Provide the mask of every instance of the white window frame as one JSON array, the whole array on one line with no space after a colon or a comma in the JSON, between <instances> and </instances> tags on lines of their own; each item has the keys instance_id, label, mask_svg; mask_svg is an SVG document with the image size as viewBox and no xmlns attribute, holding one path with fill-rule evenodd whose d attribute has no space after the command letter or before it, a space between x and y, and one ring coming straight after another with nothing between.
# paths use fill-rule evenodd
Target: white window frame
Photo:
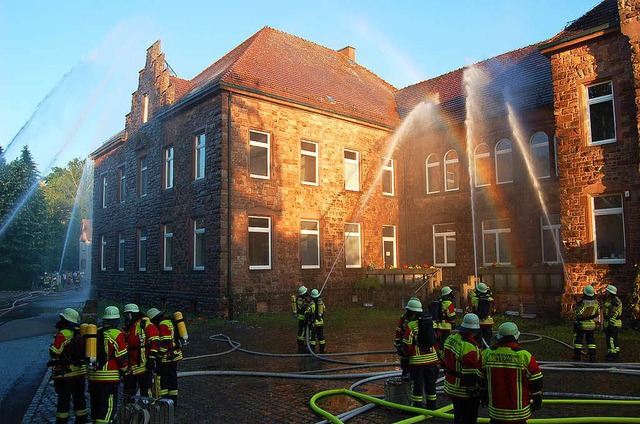
<instances>
[{"instance_id":1,"label":"white window frame","mask_svg":"<svg viewBox=\"0 0 640 424\"><path fill-rule=\"evenodd\" d=\"M489 181L483 184L478 183L478 174L479 168L478 163L481 159L487 161L489 167L491 165L490 150L486 143L480 143L474 150L474 181L475 187L483 187L490 186L491 182L490 183L490 174L486 176ZM486 149L486 153L477 153L480 148Z\"/></svg>"},{"instance_id":2,"label":"white window frame","mask_svg":"<svg viewBox=\"0 0 640 424\"><path fill-rule=\"evenodd\" d=\"M541 253L542 263L553 264L557 264L561 262L560 246L561 234L560 235L561 227L561 223L553 224L549 222L545 216L540 216L541 234ZM546 256L545 253L550 253L545 251L544 235L545 231L550 231L556 250L554 253L556 257L555 261L546 260ZM549 220L552 218L550 216ZM557 215L559 219L559 215Z\"/></svg>"},{"instance_id":3,"label":"white window frame","mask_svg":"<svg viewBox=\"0 0 640 424\"><path fill-rule=\"evenodd\" d=\"M428 155L425 161L426 177L426 190L427 194L434 194L440 192L439 186L437 190L432 190L431 183L429 176L429 172L430 168L435 168L440 166L440 162L438 157L435 153L431 153L433 154ZM435 162L430 162L430 158L435 158ZM439 170L436 170L435 174L439 174Z\"/></svg>"},{"instance_id":4,"label":"white window frame","mask_svg":"<svg viewBox=\"0 0 640 424\"><path fill-rule=\"evenodd\" d=\"M173 146L169 146L164 149L164 171L163 186L164 190L173 188L174 182L174 150Z\"/></svg>"},{"instance_id":5,"label":"white window frame","mask_svg":"<svg viewBox=\"0 0 640 424\"><path fill-rule=\"evenodd\" d=\"M385 256L384 258L385 250L385 242L393 242L393 253L392 264L394 267L397 266L397 240L396 233L397 235L396 226L390 225L384 225L382 233L383 234L382 239L382 245L383 259L382 263L385 264L387 263ZM393 230L393 237L384 236L384 231L385 227L392 228Z\"/></svg>"},{"instance_id":6,"label":"white window frame","mask_svg":"<svg viewBox=\"0 0 640 424\"><path fill-rule=\"evenodd\" d=\"M107 270L106 263L106 250L107 246L106 235L101 235L101 243L100 248L101 246L100 255L100 267L101 271L105 271Z\"/></svg>"},{"instance_id":7,"label":"white window frame","mask_svg":"<svg viewBox=\"0 0 640 424\"><path fill-rule=\"evenodd\" d=\"M105 173L106 174L102 174L101 178L102 182L102 197L101 195L102 208L105 209L107 208L107 195L108 183L107 174Z\"/></svg>"},{"instance_id":8,"label":"white window frame","mask_svg":"<svg viewBox=\"0 0 640 424\"><path fill-rule=\"evenodd\" d=\"M138 165L139 173L139 180L138 184L139 188L139 197L147 196L148 192L148 155L143 155L139 157L139 167Z\"/></svg>"},{"instance_id":9,"label":"white window frame","mask_svg":"<svg viewBox=\"0 0 640 424\"><path fill-rule=\"evenodd\" d=\"M148 238L147 227L139 227L137 230L138 241L137 245L137 249L138 271L143 272L147 270L148 250L147 242ZM142 249L144 243L144 256L142 253ZM144 259L144 265L143 262L143 257Z\"/></svg>"},{"instance_id":10,"label":"white window frame","mask_svg":"<svg viewBox=\"0 0 640 424\"><path fill-rule=\"evenodd\" d=\"M301 140L301 183L305 185L319 186L319 177L318 173L319 157L318 151L319 143L306 140ZM302 163L304 163L305 156L307 157L314 158L315 167L314 168L315 173L314 175L315 181L306 181L304 173L302 171ZM315 149L313 151L304 148L305 144L312 145Z\"/></svg>"},{"instance_id":11,"label":"white window frame","mask_svg":"<svg viewBox=\"0 0 640 424\"><path fill-rule=\"evenodd\" d=\"M507 224L511 224L509 219L494 219L490 220L482 221L482 240L483 258L483 262L484 266L490 266L493 264L490 262L486 262L485 241L485 236L491 234L495 234L496 242L496 250L495 255L497 260L496 262L500 265L511 265L511 262L502 262L499 257L500 249L500 241L499 234L511 233L511 227L492 229L485 229L485 223L499 221L503 221ZM510 251L513 257L513 250Z\"/></svg>"},{"instance_id":12,"label":"white window frame","mask_svg":"<svg viewBox=\"0 0 640 424\"><path fill-rule=\"evenodd\" d=\"M119 175L119 180L118 184L119 184L118 188L119 192L119 197L118 201L121 203L124 203L126 199L126 171L124 166L120 166L118 169Z\"/></svg>"},{"instance_id":13,"label":"white window frame","mask_svg":"<svg viewBox=\"0 0 640 424\"><path fill-rule=\"evenodd\" d=\"M502 184L513 183L514 170L513 167L513 155L512 142L508 139L501 139L495 146L495 170L496 184ZM509 160L508 165L511 169L511 180L500 180L500 174L499 159L505 159L500 156L507 156L508 154ZM509 147L507 148L499 147L503 144L508 143Z\"/></svg>"},{"instance_id":14,"label":"white window frame","mask_svg":"<svg viewBox=\"0 0 640 424\"><path fill-rule=\"evenodd\" d=\"M455 191L459 191L460 174L459 157L458 153L454 148L445 153L444 158L444 175L443 173L444 181L444 188L445 192ZM457 164L457 169L456 173L451 173L455 175L457 172L457 180L458 182L456 186L452 188L449 187L448 181L449 167L453 165L453 164ZM455 159L450 159L449 157L453 153L456 155ZM454 176L454 182L456 180Z\"/></svg>"},{"instance_id":15,"label":"white window frame","mask_svg":"<svg viewBox=\"0 0 640 424\"><path fill-rule=\"evenodd\" d=\"M362 247L361 232L361 228L359 223L345 223L345 247L344 251L345 257L345 268L362 268ZM357 239L358 255L358 264L347 264L347 250L348 248L347 241L350 237L354 237ZM347 230L346 226L356 225L357 232Z\"/></svg>"},{"instance_id":16,"label":"white window frame","mask_svg":"<svg viewBox=\"0 0 640 424\"><path fill-rule=\"evenodd\" d=\"M538 179L543 179L550 178L550 164L549 143L549 139L547 134L542 131L538 131L531 136L529 144L530 144L530 149L531 157L534 173ZM533 152L537 150L544 151L546 159L544 165L543 172L538 175L538 163L536 160L536 156ZM536 142L534 145L534 139L539 136L544 136L545 140L544 142Z\"/></svg>"},{"instance_id":17,"label":"white window frame","mask_svg":"<svg viewBox=\"0 0 640 424\"><path fill-rule=\"evenodd\" d=\"M344 187L345 191L360 191L360 168L359 164L360 156L358 151L349 149L343 149ZM355 159L347 158L347 153L351 153L355 154Z\"/></svg>"},{"instance_id":18,"label":"white window frame","mask_svg":"<svg viewBox=\"0 0 640 424\"><path fill-rule=\"evenodd\" d=\"M447 245L448 243L448 238L453 236L455 240L456 234L455 230L453 231L437 231L437 227L440 226L450 225L455 227L455 223L443 223L439 224L432 224L433 238L433 264L437 266L444 267L452 267L456 266L456 262L449 262ZM437 247L439 241L444 247L444 262L437 262Z\"/></svg>"},{"instance_id":19,"label":"white window frame","mask_svg":"<svg viewBox=\"0 0 640 424\"><path fill-rule=\"evenodd\" d=\"M163 225L163 270L168 271L173 271L173 265L172 267L173 261L173 229L169 230L168 226L173 226L173 223L167 223ZM171 241L171 248L168 252L167 246L167 242L169 238ZM167 262L168 257L170 259L171 265L169 266L167 265L168 261Z\"/></svg>"},{"instance_id":20,"label":"white window frame","mask_svg":"<svg viewBox=\"0 0 640 424\"><path fill-rule=\"evenodd\" d=\"M251 146L259 148L262 148L266 150L266 175L263 175L251 173L251 153L249 150L249 169L251 178L264 179L270 179L270 133L254 130L250 130L250 150L251 150ZM262 142L255 140L251 137L252 134L261 134L266 135L267 142Z\"/></svg>"},{"instance_id":21,"label":"white window frame","mask_svg":"<svg viewBox=\"0 0 640 424\"><path fill-rule=\"evenodd\" d=\"M249 264L249 270L267 270L271 269L272 261L272 237L271 230L272 226L270 217L252 215L248 217L249 219L253 218L257 219L266 220L268 227L254 227L248 226L248 233L250 238L251 233L268 233L268 265L253 265ZM246 245L249 246L249 243Z\"/></svg>"},{"instance_id":22,"label":"white window frame","mask_svg":"<svg viewBox=\"0 0 640 424\"><path fill-rule=\"evenodd\" d=\"M382 185L383 189L382 194L388 196L395 196L395 189L394 166L394 159L382 157ZM384 192L384 183L385 175L389 176L391 184L391 192Z\"/></svg>"},{"instance_id":23,"label":"white window frame","mask_svg":"<svg viewBox=\"0 0 640 424\"><path fill-rule=\"evenodd\" d=\"M301 220L301 222L313 223L315 224L316 228L315 230L307 229L303 229L301 224L301 230L300 229L301 237L301 241L303 235L308 236L315 236L316 241L317 255L316 265L305 265L301 263L301 269L320 269L320 224L318 220ZM302 254L301 255L301 262L302 260ZM302 253L302 247L300 252Z\"/></svg>"},{"instance_id":24,"label":"white window frame","mask_svg":"<svg viewBox=\"0 0 640 424\"><path fill-rule=\"evenodd\" d=\"M125 252L125 240L124 236L122 232L118 232L118 271L124 271L125 269L125 257L126 259Z\"/></svg>"},{"instance_id":25,"label":"white window frame","mask_svg":"<svg viewBox=\"0 0 640 424\"><path fill-rule=\"evenodd\" d=\"M592 226L594 257L596 264L625 264L626 262L627 251L626 246L626 234L624 210L624 198L619 193L620 201L620 207L601 209L595 209L595 199L598 197L608 197L617 195L615 194L603 194L598 196L591 196ZM596 216L606 216L608 215L620 215L622 220L622 239L625 258L621 259L610 258L608 259L600 259L598 256L598 244L596 224Z\"/></svg>"},{"instance_id":26,"label":"white window frame","mask_svg":"<svg viewBox=\"0 0 640 424\"><path fill-rule=\"evenodd\" d=\"M142 123L144 123L148 122L149 112L149 98L148 94L143 95L142 106Z\"/></svg>"},{"instance_id":27,"label":"white window frame","mask_svg":"<svg viewBox=\"0 0 640 424\"><path fill-rule=\"evenodd\" d=\"M596 83L585 86L585 96L587 104L587 129L589 134L588 139L588 145L593 146L617 142L616 112L614 96L614 90L613 81L609 80ZM607 102L611 100L612 108L614 137L609 139L594 141L592 140L591 119L591 106L595 104ZM605 84L609 84L611 87L611 94L590 99L589 96L589 88Z\"/></svg>"},{"instance_id":28,"label":"white window frame","mask_svg":"<svg viewBox=\"0 0 640 424\"><path fill-rule=\"evenodd\" d=\"M205 178L206 158L206 134L202 132L194 136L194 171L193 176L194 180L199 180Z\"/></svg>"},{"instance_id":29,"label":"white window frame","mask_svg":"<svg viewBox=\"0 0 640 424\"><path fill-rule=\"evenodd\" d=\"M206 229L204 225L204 218L193 218L193 249L192 253L193 257L192 266L193 264L193 270L200 271L205 270L205 242L204 238L206 233ZM202 250L203 248L202 257L202 264L200 265L197 264L198 239L201 238ZM201 227L197 227L199 222L201 223Z\"/></svg>"}]
</instances>

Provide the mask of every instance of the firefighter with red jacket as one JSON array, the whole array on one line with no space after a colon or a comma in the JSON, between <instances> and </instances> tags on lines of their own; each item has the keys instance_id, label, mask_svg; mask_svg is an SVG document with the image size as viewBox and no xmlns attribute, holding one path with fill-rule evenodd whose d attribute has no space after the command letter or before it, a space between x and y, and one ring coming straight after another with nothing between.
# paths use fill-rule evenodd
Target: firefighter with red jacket
<instances>
[{"instance_id":1,"label":"firefighter with red jacket","mask_svg":"<svg viewBox=\"0 0 640 424\"><path fill-rule=\"evenodd\" d=\"M519 346L518 341L520 334L516 325L511 322L505 322L499 328L497 336L497 344L487 349L482 352L482 361L478 379L481 390L481 396L483 404L488 403L489 407L490 422L500 424L524 424L531 415L531 411L539 409L542 403L543 376L536 360L529 352Z\"/></svg>"},{"instance_id":2,"label":"firefighter with red jacket","mask_svg":"<svg viewBox=\"0 0 640 424\"><path fill-rule=\"evenodd\" d=\"M437 322L438 336L438 350L441 352L445 342L446 338L450 335L452 330L455 329L456 321L456 313L454 303L453 305L454 295L453 290L448 286L444 286L441 290L441 295L438 300L434 301L438 303L437 311L437 315L432 313L433 319Z\"/></svg>"},{"instance_id":3,"label":"firefighter with red jacket","mask_svg":"<svg viewBox=\"0 0 640 424\"><path fill-rule=\"evenodd\" d=\"M490 346L492 342L492 328L494 323L493 316L496 311L495 302L491 294L488 286L484 283L480 282L474 291L469 295L469 303L467 307L467 311L476 314L480 321L480 330L476 335L476 339L481 349L483 349Z\"/></svg>"},{"instance_id":4,"label":"firefighter with red jacket","mask_svg":"<svg viewBox=\"0 0 640 424\"><path fill-rule=\"evenodd\" d=\"M454 414L454 424L476 424L480 399L480 391L477 381L477 375L480 370L482 362L482 352L475 337L480 328L479 319L476 314L468 313L464 317L458 333L449 336L444 345L444 369L445 373L444 390L452 399Z\"/></svg>"},{"instance_id":5,"label":"firefighter with red jacket","mask_svg":"<svg viewBox=\"0 0 640 424\"><path fill-rule=\"evenodd\" d=\"M436 382L438 374L438 358L435 348L435 336L433 330L433 322L430 316L423 317L423 309L420 301L414 297L407 304L407 325L403 337L403 355L408 357L408 367L412 383L411 394L412 406L432 410L436 410ZM426 396L426 405L423 403Z\"/></svg>"},{"instance_id":6,"label":"firefighter with red jacket","mask_svg":"<svg viewBox=\"0 0 640 424\"><path fill-rule=\"evenodd\" d=\"M178 392L177 365L183 358L183 354L181 348L177 343L176 330L173 325L173 321L156 308L152 308L147 311L147 316L157 328L159 337L158 342L158 358L159 362L157 365L156 387L158 388L158 395L162 398L166 398L170 399L174 402L174 406L177 406Z\"/></svg>"},{"instance_id":7,"label":"firefighter with red jacket","mask_svg":"<svg viewBox=\"0 0 640 424\"><path fill-rule=\"evenodd\" d=\"M73 399L75 423L82 424L87 423L87 414L85 394L86 368L84 361L84 347L79 334L80 317L78 312L71 308L66 308L60 315L56 326L57 332L51 345L49 351L52 360L49 364L53 366L52 378L54 382L54 388L57 395L56 424L65 424L69 422L71 399Z\"/></svg>"},{"instance_id":8,"label":"firefighter with red jacket","mask_svg":"<svg viewBox=\"0 0 640 424\"><path fill-rule=\"evenodd\" d=\"M128 356L124 333L118 329L120 318L120 313L118 308L114 306L107 306L104 311L102 318L102 325L98 328L97 355L96 365L88 372L89 388L91 407L92 423L110 423L116 411L118 390L120 380L128 371Z\"/></svg>"},{"instance_id":9,"label":"firefighter with red jacket","mask_svg":"<svg viewBox=\"0 0 640 424\"><path fill-rule=\"evenodd\" d=\"M158 354L158 330L154 324L140 312L138 305L134 304L127 304L124 308L124 323L123 330L126 339L130 365L129 372L124 378L123 385L123 392L126 403L134 402L132 398L136 393L139 387L141 396L152 397L152 372L155 367Z\"/></svg>"},{"instance_id":10,"label":"firefighter with red jacket","mask_svg":"<svg viewBox=\"0 0 640 424\"><path fill-rule=\"evenodd\" d=\"M598 302L595 298L595 293L594 289L591 285L587 285L583 290L583 299L577 302L575 309L575 315L576 319L574 323L574 331L575 335L574 344L574 361L581 361L581 351L583 346L582 342L585 337L588 347L588 356L590 362L596 362L596 343L595 338L596 320L600 315L600 306Z\"/></svg>"},{"instance_id":11,"label":"firefighter with red jacket","mask_svg":"<svg viewBox=\"0 0 640 424\"><path fill-rule=\"evenodd\" d=\"M622 325L621 314L622 316L622 303L617 294L617 288L611 284L606 287L607 297L603 306L603 325L605 330L607 350L606 361L617 361L618 359L620 349L619 344L618 333Z\"/></svg>"}]
</instances>

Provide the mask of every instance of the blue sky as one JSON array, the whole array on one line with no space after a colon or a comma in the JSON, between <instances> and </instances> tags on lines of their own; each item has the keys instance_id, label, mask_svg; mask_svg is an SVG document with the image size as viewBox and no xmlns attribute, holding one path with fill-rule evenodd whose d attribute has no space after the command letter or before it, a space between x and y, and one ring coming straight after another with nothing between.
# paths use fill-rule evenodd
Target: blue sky
<instances>
[{"instance_id":1,"label":"blue sky","mask_svg":"<svg viewBox=\"0 0 640 424\"><path fill-rule=\"evenodd\" d=\"M43 174L50 166L63 165L73 157L84 157L109 137L124 127L124 116L130 110L131 94L136 88L138 72L144 65L146 48L159 38L168 62L180 77L190 79L264 26L270 26L333 49L350 45L356 48L356 61L398 88L416 83L491 57L552 37L570 21L578 18L597 4L599 0L457 0L392 0L246 1L128 1L112 0L104 2L0 0L0 142L10 159L26 144L30 146Z\"/></svg>"}]
</instances>

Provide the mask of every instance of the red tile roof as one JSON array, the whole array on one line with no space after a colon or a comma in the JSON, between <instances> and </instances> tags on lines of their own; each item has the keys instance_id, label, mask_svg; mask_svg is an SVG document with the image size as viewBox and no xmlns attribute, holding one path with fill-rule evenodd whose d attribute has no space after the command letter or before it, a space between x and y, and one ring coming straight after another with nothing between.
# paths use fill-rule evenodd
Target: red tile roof
<instances>
[{"instance_id":1,"label":"red tile roof","mask_svg":"<svg viewBox=\"0 0 640 424\"><path fill-rule=\"evenodd\" d=\"M576 38L593 32L594 28L610 28L619 26L620 22L620 18L618 10L617 0L604 0L579 18L568 23L562 31L548 41L546 44L553 45Z\"/></svg>"},{"instance_id":2,"label":"red tile roof","mask_svg":"<svg viewBox=\"0 0 640 424\"><path fill-rule=\"evenodd\" d=\"M186 80L173 76L169 76L170 82L175 88L175 98L178 99L184 96L191 89L193 85L191 81Z\"/></svg>"}]
</instances>

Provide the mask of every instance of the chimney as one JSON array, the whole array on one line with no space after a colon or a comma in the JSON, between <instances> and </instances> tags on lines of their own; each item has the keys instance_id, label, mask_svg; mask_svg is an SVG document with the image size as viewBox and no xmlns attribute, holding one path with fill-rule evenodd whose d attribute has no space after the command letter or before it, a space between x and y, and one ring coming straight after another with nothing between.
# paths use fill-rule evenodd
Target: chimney
<instances>
[{"instance_id":1,"label":"chimney","mask_svg":"<svg viewBox=\"0 0 640 424\"><path fill-rule=\"evenodd\" d=\"M356 49L355 48L350 46L347 46L337 51L340 53L344 55L350 60L354 62L355 62L355 53Z\"/></svg>"}]
</instances>

